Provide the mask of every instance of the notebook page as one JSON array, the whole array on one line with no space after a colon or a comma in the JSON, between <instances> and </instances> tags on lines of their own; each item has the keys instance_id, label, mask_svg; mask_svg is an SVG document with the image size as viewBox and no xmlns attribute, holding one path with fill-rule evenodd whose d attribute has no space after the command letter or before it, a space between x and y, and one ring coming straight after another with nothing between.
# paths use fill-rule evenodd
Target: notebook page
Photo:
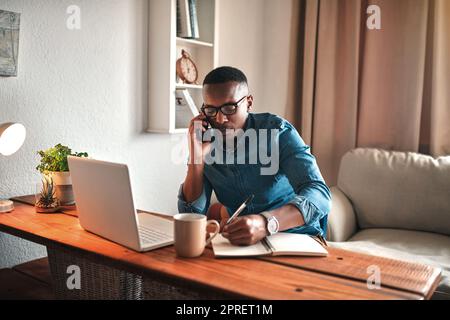
<instances>
[{"instance_id":1,"label":"notebook page","mask_svg":"<svg viewBox=\"0 0 450 320\"><path fill-rule=\"evenodd\" d=\"M279 233L268 237L268 239L275 250L274 255L288 254L299 255L324 256L328 254L327 250L315 240L310 237L310 236L302 234L284 233Z\"/></svg>"},{"instance_id":2,"label":"notebook page","mask_svg":"<svg viewBox=\"0 0 450 320\"><path fill-rule=\"evenodd\" d=\"M270 254L261 242L258 242L257 244L249 246L235 246L230 243L228 239L224 238L220 233L212 241L213 249L215 256L232 257L239 256L255 256L266 255Z\"/></svg>"}]
</instances>

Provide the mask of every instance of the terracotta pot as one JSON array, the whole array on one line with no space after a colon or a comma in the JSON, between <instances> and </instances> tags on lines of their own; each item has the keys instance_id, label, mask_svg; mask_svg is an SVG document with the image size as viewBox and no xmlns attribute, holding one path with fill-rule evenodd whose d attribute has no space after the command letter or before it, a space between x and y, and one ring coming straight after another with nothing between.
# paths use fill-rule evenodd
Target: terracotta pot
<instances>
[{"instance_id":1,"label":"terracotta pot","mask_svg":"<svg viewBox=\"0 0 450 320\"><path fill-rule=\"evenodd\" d=\"M37 213L54 213L58 211L60 209L58 205L58 207L49 208L45 208L37 206L35 206L35 209Z\"/></svg>"},{"instance_id":2,"label":"terracotta pot","mask_svg":"<svg viewBox=\"0 0 450 320\"><path fill-rule=\"evenodd\" d=\"M74 205L75 203L70 172L50 172L49 174L53 180L56 187L56 196L59 200L61 206Z\"/></svg>"}]
</instances>

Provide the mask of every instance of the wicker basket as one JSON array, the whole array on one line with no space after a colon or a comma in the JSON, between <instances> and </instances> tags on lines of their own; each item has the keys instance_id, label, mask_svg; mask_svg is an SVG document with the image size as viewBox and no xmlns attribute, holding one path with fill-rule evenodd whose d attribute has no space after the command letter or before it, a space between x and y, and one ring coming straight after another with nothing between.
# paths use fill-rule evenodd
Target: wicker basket
<instances>
[{"instance_id":1,"label":"wicker basket","mask_svg":"<svg viewBox=\"0 0 450 320\"><path fill-rule=\"evenodd\" d=\"M76 250L71 250L67 248L51 246L47 246L48 256L56 299L79 300L140 300L144 299L153 300L186 300L209 299L230 299L229 295L218 293L213 293L203 288L188 287L185 283L174 281L166 281L160 278L156 279L155 276L137 274L105 265L102 260L93 256L86 257ZM70 290L67 285L67 279L71 276L67 272L67 268L72 265L80 267L81 279L80 277L81 288Z\"/></svg>"},{"instance_id":2,"label":"wicker basket","mask_svg":"<svg viewBox=\"0 0 450 320\"><path fill-rule=\"evenodd\" d=\"M146 277L144 279L144 299L149 300L220 300L231 299L233 298L225 294L215 292L211 292L206 289L187 288L186 285L178 284L171 284L157 280Z\"/></svg>"},{"instance_id":3,"label":"wicker basket","mask_svg":"<svg viewBox=\"0 0 450 320\"><path fill-rule=\"evenodd\" d=\"M47 247L49 261L55 295L58 299L91 300L139 300L143 299L143 277L138 275L114 268L105 265L81 256L74 251L63 250L60 248ZM80 280L81 284L81 289L69 289L67 285L67 280L70 275L67 272L67 268L72 265L80 267L81 276Z\"/></svg>"}]
</instances>

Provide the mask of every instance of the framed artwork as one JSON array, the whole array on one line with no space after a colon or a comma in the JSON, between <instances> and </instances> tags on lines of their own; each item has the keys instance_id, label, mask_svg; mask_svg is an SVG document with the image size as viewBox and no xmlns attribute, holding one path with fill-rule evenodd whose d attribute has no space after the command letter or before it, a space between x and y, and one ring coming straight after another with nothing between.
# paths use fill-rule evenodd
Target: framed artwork
<instances>
[{"instance_id":1,"label":"framed artwork","mask_svg":"<svg viewBox=\"0 0 450 320\"><path fill-rule=\"evenodd\" d=\"M12 12L0 10L0 76L17 76L18 62L19 39L20 23L20 14Z\"/></svg>"}]
</instances>

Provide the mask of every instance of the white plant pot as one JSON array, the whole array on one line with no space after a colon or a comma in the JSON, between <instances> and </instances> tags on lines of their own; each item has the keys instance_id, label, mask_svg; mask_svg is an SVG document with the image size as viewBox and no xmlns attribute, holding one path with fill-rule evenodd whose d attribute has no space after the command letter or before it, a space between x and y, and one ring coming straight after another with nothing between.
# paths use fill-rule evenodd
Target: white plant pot
<instances>
[{"instance_id":1,"label":"white plant pot","mask_svg":"<svg viewBox=\"0 0 450 320\"><path fill-rule=\"evenodd\" d=\"M49 174L53 181L56 187L56 196L59 200L62 206L70 205L74 205L75 203L70 172L50 172Z\"/></svg>"}]
</instances>

